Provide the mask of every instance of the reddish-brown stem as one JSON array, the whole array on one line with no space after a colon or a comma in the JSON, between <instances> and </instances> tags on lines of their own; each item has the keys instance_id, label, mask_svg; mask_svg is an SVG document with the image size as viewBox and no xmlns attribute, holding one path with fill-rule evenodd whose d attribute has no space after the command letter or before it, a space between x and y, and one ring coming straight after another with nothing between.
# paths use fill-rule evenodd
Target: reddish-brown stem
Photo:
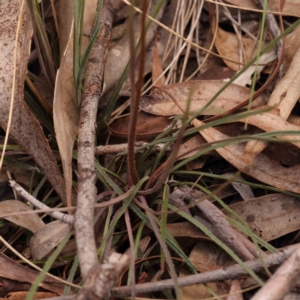
<instances>
[{"instance_id":1,"label":"reddish-brown stem","mask_svg":"<svg viewBox=\"0 0 300 300\"><path fill-rule=\"evenodd\" d=\"M131 20L130 37L130 50L131 54L130 61L130 68L131 90L131 110L129 126L128 131L128 152L127 156L128 176L128 182L129 186L138 183L138 177L136 169L135 156L135 140L138 114L140 97L141 92L143 83L143 77L145 61L145 50L146 43L145 39L146 35L146 28L145 24L146 18L146 13L148 5L148 1L145 0L142 7L143 13L141 17L141 37L140 35L141 47L139 65L139 78L135 87L135 78L134 74L135 70L135 57L134 36L133 19L133 15ZM131 14L133 14L133 8L131 8Z\"/></svg>"}]
</instances>

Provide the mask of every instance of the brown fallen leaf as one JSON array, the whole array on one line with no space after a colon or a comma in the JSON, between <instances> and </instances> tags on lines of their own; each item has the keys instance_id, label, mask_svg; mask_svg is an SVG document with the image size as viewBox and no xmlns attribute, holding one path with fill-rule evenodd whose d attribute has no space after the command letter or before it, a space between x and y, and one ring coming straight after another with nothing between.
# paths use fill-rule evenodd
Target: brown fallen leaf
<instances>
[{"instance_id":1,"label":"brown fallen leaf","mask_svg":"<svg viewBox=\"0 0 300 300\"><path fill-rule=\"evenodd\" d=\"M158 47L157 37L156 35L155 42L155 43L153 51L152 70L152 82L156 84L154 85L160 87L164 86L166 78L163 75L159 80L159 78L163 72L163 69L160 58L159 56L157 47Z\"/></svg>"},{"instance_id":2,"label":"brown fallen leaf","mask_svg":"<svg viewBox=\"0 0 300 300\"><path fill-rule=\"evenodd\" d=\"M190 222L182 222L178 223L173 223L167 224L167 228L169 233L174 237L187 237L191 238L207 240L208 239L205 234Z\"/></svg>"},{"instance_id":3,"label":"brown fallen leaf","mask_svg":"<svg viewBox=\"0 0 300 300\"><path fill-rule=\"evenodd\" d=\"M136 140L150 140L154 138L165 130L171 124L171 120L165 117L159 117L148 114L142 111L138 112L138 117L136 131ZM111 123L108 128L112 135L122 138L127 139L128 135L129 116L119 118L112 123Z\"/></svg>"},{"instance_id":4,"label":"brown fallen leaf","mask_svg":"<svg viewBox=\"0 0 300 300\"><path fill-rule=\"evenodd\" d=\"M182 115L182 112L174 102L172 98L168 96L167 92L174 98L180 107L184 110L186 109L189 99L190 101L190 114L197 112L205 106L209 101L225 84L223 80L217 80L197 81L195 80L182 83L171 84L163 87L163 89L153 88L150 96L143 96L139 107L144 111L155 115L164 116ZM222 92L210 106L200 113L203 115L212 115L224 113L249 98L250 89L238 85L232 84ZM265 101L263 97L261 96L254 101L253 105L264 105Z\"/></svg>"},{"instance_id":5,"label":"brown fallen leaf","mask_svg":"<svg viewBox=\"0 0 300 300\"><path fill-rule=\"evenodd\" d=\"M242 172L274 187L285 190L291 191L296 193L300 193L300 187L298 181L300 174L300 166L298 165L292 166L288 168L281 166L280 162L268 157L262 153L257 156L256 157L252 165L245 164L243 157L245 146L241 143L215 149L222 157ZM215 142L224 140L230 137L211 127L206 129L202 129L199 133L205 138L207 142ZM196 119L192 122L195 127L205 125L202 121Z\"/></svg>"},{"instance_id":6,"label":"brown fallen leaf","mask_svg":"<svg viewBox=\"0 0 300 300\"><path fill-rule=\"evenodd\" d=\"M23 214L6 217L4 218L20 226L29 230L34 233L45 226L44 222L42 220L38 215L39 214L37 214L32 213L29 218L28 215L21 215ZM0 202L0 219L4 215L11 213L27 211L33 211L30 207L26 205L22 202L17 200L8 200Z\"/></svg>"},{"instance_id":7,"label":"brown fallen leaf","mask_svg":"<svg viewBox=\"0 0 300 300\"><path fill-rule=\"evenodd\" d=\"M289 233L300 229L300 204L298 199L287 195L277 193L279 194L272 194L248 200L230 205L231 210L232 209L248 223L253 232L265 241L270 241ZM222 211L227 215L234 219L236 218L224 209Z\"/></svg>"},{"instance_id":8,"label":"brown fallen leaf","mask_svg":"<svg viewBox=\"0 0 300 300\"><path fill-rule=\"evenodd\" d=\"M220 248L214 243L210 241L202 241L198 242L191 252L189 256L190 261L196 268L200 272L204 272L227 266L228 265L232 264L232 259ZM203 299L210 298L212 295L205 286L201 284L202 285L194 285L187 287L181 288L184 299ZM207 285L212 291L218 295L223 295L229 293L229 288L223 283L208 283ZM182 269L180 272L180 277L185 276L190 274L186 270Z\"/></svg>"},{"instance_id":9,"label":"brown fallen leaf","mask_svg":"<svg viewBox=\"0 0 300 300\"><path fill-rule=\"evenodd\" d=\"M30 245L31 255L33 259L41 259L44 257L59 244L70 230L70 226L68 224L62 223L59 221L56 221L49 223L39 230L31 237L30 241Z\"/></svg>"},{"instance_id":10,"label":"brown fallen leaf","mask_svg":"<svg viewBox=\"0 0 300 300\"><path fill-rule=\"evenodd\" d=\"M1 264L0 273L0 277L21 282L33 284L40 272L33 270L15 262L0 252L0 266ZM65 285L61 283L50 277L46 276L43 282L38 286L44 289L55 293L59 295L62 295L64 291Z\"/></svg>"},{"instance_id":11,"label":"brown fallen leaf","mask_svg":"<svg viewBox=\"0 0 300 300\"><path fill-rule=\"evenodd\" d=\"M13 300L23 300L27 298L28 292L23 291L25 292L19 291L21 292L14 292L7 294L5 298L0 298L0 300L6 300L4 299ZM34 300L45 299L51 298L57 296L57 294L48 292L36 292L34 295Z\"/></svg>"},{"instance_id":12,"label":"brown fallen leaf","mask_svg":"<svg viewBox=\"0 0 300 300\"><path fill-rule=\"evenodd\" d=\"M242 65L229 61L227 59L239 62L240 60L240 55L239 50L241 49L243 52L242 58L243 57L242 63L245 64L249 62L253 58L257 55L257 44L254 39L241 36L240 38L235 34L224 30L219 27L217 31L216 39L215 41L215 45L220 55L224 58L224 62L227 66L233 70L238 71L241 69ZM276 59L276 56L272 55L267 60L268 62ZM267 46L265 42L262 46L263 47ZM253 70L251 73L255 72ZM272 54L272 50L270 53Z\"/></svg>"},{"instance_id":13,"label":"brown fallen leaf","mask_svg":"<svg viewBox=\"0 0 300 300\"><path fill-rule=\"evenodd\" d=\"M1 21L0 28L0 51L2 55L0 62L0 91L0 126L7 131L7 127L11 102L11 96L13 91L14 104L11 127L9 133L12 138L30 155L33 157L36 162L45 172L47 178L50 182L65 204L66 204L65 186L63 178L54 156L44 135L43 130L30 111L24 101L24 83L27 67L31 42L32 31L31 15L26 1L24 1L23 15L19 16L20 2L16 0L10 1L0 1L0 17ZM21 22L17 43L15 44L18 20ZM12 92L13 82L17 84ZM13 59L16 52L16 60Z\"/></svg>"}]
</instances>

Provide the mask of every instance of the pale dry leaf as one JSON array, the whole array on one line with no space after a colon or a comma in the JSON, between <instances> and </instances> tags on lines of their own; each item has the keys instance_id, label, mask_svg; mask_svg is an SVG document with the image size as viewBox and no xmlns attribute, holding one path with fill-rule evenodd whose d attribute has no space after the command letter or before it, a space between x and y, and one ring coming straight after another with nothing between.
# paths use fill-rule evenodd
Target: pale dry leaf
<instances>
[{"instance_id":1,"label":"pale dry leaf","mask_svg":"<svg viewBox=\"0 0 300 300\"><path fill-rule=\"evenodd\" d=\"M42 129L39 123L35 119L24 101L24 85L31 42L32 31L31 15L26 1L25 0L18 41L17 44L17 49L15 49L15 43L18 20L21 16L19 16L19 0L13 0L11 1L0 1L0 17L1 21L0 28L0 51L2 59L0 61L0 91L0 125L5 131L7 128L14 72L16 72L16 86L14 92L14 103L12 123L10 131L10 135L27 153L33 157L36 162L45 172L47 178L63 201L66 201L64 181L54 156L45 137ZM14 70L14 51L17 50L16 65L16 70Z\"/></svg>"},{"instance_id":2,"label":"pale dry leaf","mask_svg":"<svg viewBox=\"0 0 300 300\"><path fill-rule=\"evenodd\" d=\"M282 13L284 14L282 15L288 14L299 17L300 15L300 10L299 1L297 0L284 0L283 3L284 3ZM279 5L282 0L269 0L269 4L270 8L272 11L279 12Z\"/></svg>"},{"instance_id":3,"label":"pale dry leaf","mask_svg":"<svg viewBox=\"0 0 300 300\"><path fill-rule=\"evenodd\" d=\"M300 187L298 181L300 174L300 166L297 165L286 168L281 165L279 161L268 157L262 153L257 155L252 165L247 165L243 159L244 150L245 146L241 143L239 144L229 145L221 148L217 148L216 151L226 160L242 172L274 187L298 193L300 192ZM199 133L205 138L207 142L215 142L225 140L229 138L229 136L222 133L214 128L211 127L206 129L202 129ZM204 125L202 121L196 119L191 122L196 127Z\"/></svg>"},{"instance_id":4,"label":"pale dry leaf","mask_svg":"<svg viewBox=\"0 0 300 300\"><path fill-rule=\"evenodd\" d=\"M295 131L297 134L300 130L300 125L292 124L286 121L279 116L276 112L278 110L273 110L273 111L262 113L255 114L245 118L238 120L240 121L257 127L267 132L278 131ZM288 141L300 149L300 135L282 135L276 137Z\"/></svg>"},{"instance_id":5,"label":"pale dry leaf","mask_svg":"<svg viewBox=\"0 0 300 300\"><path fill-rule=\"evenodd\" d=\"M72 156L74 143L78 132L78 119L79 121L78 111L76 105L76 98L73 73L73 31L71 31L70 39L62 59L60 68L57 73L56 78L54 98L53 114L56 137L60 152L62 163L66 187L67 206L71 206L72 202Z\"/></svg>"},{"instance_id":6,"label":"pale dry leaf","mask_svg":"<svg viewBox=\"0 0 300 300\"><path fill-rule=\"evenodd\" d=\"M242 198L244 200L248 200L254 198L254 195L252 189L249 185L240 183L238 182L231 182L231 184L233 187L239 194ZM243 180L242 176L240 175L236 176L236 174L234 173L226 173L221 175L229 179L234 178L236 178L236 180Z\"/></svg>"},{"instance_id":7,"label":"pale dry leaf","mask_svg":"<svg viewBox=\"0 0 300 300\"><path fill-rule=\"evenodd\" d=\"M74 144L78 130L79 115L76 102L76 96L73 72L73 18L73 1L66 1L66 3L61 4L60 11L60 15L62 22L60 29L60 40L62 44L61 50L64 49L63 54L61 57L61 64L56 76L56 81L55 85L53 113L56 136L61 156L66 188L66 194L68 207L72 205L72 157ZM83 31L85 35L90 35L96 14L97 0L89 0L85 2L84 12ZM87 36L82 36L82 47L81 51L84 55L88 42ZM68 9L63 13L63 8Z\"/></svg>"},{"instance_id":8,"label":"pale dry leaf","mask_svg":"<svg viewBox=\"0 0 300 300\"><path fill-rule=\"evenodd\" d=\"M7 217L3 217L6 219L20 226L29 230L34 233L45 226L44 222L41 219L38 215L39 214L32 213L29 218L28 215L21 215L23 214ZM32 209L28 206L22 202L17 200L8 200L0 202L0 218L5 215L12 213L28 211L32 211Z\"/></svg>"},{"instance_id":9,"label":"pale dry leaf","mask_svg":"<svg viewBox=\"0 0 300 300\"><path fill-rule=\"evenodd\" d=\"M287 35L285 39L285 43L284 62L284 67L285 71L287 71L294 56L297 50L300 46L300 26L298 25L294 30L294 31Z\"/></svg>"},{"instance_id":10,"label":"pale dry leaf","mask_svg":"<svg viewBox=\"0 0 300 300\"><path fill-rule=\"evenodd\" d=\"M68 224L62 223L59 221L56 221L49 223L42 228L34 234L30 240L30 245L31 255L33 259L41 259L44 257L59 244L70 230L70 226Z\"/></svg>"},{"instance_id":11,"label":"pale dry leaf","mask_svg":"<svg viewBox=\"0 0 300 300\"><path fill-rule=\"evenodd\" d=\"M269 106L277 108L280 116L283 120L287 120L292 110L296 104L299 99L300 95L300 87L299 83L300 79L300 72L299 68L300 60L300 48L298 48L287 72L285 75L276 86L268 102ZM249 164L252 163L256 155L262 151L267 145L267 142L257 141L251 141L246 147L245 161ZM277 130L281 130L277 123Z\"/></svg>"},{"instance_id":12,"label":"pale dry leaf","mask_svg":"<svg viewBox=\"0 0 300 300\"><path fill-rule=\"evenodd\" d=\"M152 70L152 82L156 84L154 85L160 87L164 86L165 82L165 76L160 77L163 72L163 68L161 62L161 60L158 53L158 45L157 38L156 38L154 47L153 51Z\"/></svg>"},{"instance_id":13,"label":"pale dry leaf","mask_svg":"<svg viewBox=\"0 0 300 300\"><path fill-rule=\"evenodd\" d=\"M1 264L0 273L0 277L6 278L11 280L15 280L21 282L33 284L40 272L29 268L24 266L23 265L12 260L0 252L0 266ZM57 294L63 294L64 289L65 285L61 283L50 277L46 276L43 282L39 284L39 287Z\"/></svg>"},{"instance_id":14,"label":"pale dry leaf","mask_svg":"<svg viewBox=\"0 0 300 300\"><path fill-rule=\"evenodd\" d=\"M150 96L143 96L141 100L140 107L143 111L156 115L163 116L181 115L186 110L189 100L190 102L190 108L189 113L191 114L197 112L205 106L211 99L225 84L222 80L208 80L198 81L195 80L186 82L167 85L162 88L164 89L153 88ZM208 108L201 112L201 115L212 115L224 113L239 104L248 99L250 94L250 89L234 84L232 84L224 90ZM254 106L259 105L264 105L265 101L261 95L253 103ZM174 103L173 99L167 95L169 94L177 101ZM177 103L181 108L181 109L175 104ZM165 90L168 93L164 93Z\"/></svg>"},{"instance_id":15,"label":"pale dry leaf","mask_svg":"<svg viewBox=\"0 0 300 300\"><path fill-rule=\"evenodd\" d=\"M233 210L247 222L253 232L265 241L270 241L300 229L300 204L297 198L282 194L271 194L256 198L255 198L230 205L230 208ZM224 209L222 210L225 214L235 219L237 219Z\"/></svg>"},{"instance_id":16,"label":"pale dry leaf","mask_svg":"<svg viewBox=\"0 0 300 300\"><path fill-rule=\"evenodd\" d=\"M257 7L254 2L253 0L242 0L244 1L236 0L225 0L225 2L226 2L233 5L244 8L257 9Z\"/></svg>"},{"instance_id":17,"label":"pale dry leaf","mask_svg":"<svg viewBox=\"0 0 300 300\"><path fill-rule=\"evenodd\" d=\"M252 66L250 67L236 79L232 83L237 84L243 86L251 85L254 72L256 71L257 73L257 79L258 81L261 72L265 67L264 65L268 64L276 59L276 56L274 51L271 52L262 54L259 58L258 61L259 66Z\"/></svg>"}]
</instances>

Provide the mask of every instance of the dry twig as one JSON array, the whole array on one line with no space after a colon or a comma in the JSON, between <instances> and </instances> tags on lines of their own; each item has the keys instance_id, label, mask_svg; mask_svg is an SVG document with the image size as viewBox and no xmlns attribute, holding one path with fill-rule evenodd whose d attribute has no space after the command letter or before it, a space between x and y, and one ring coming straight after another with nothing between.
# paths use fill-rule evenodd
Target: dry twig
<instances>
[{"instance_id":1,"label":"dry twig","mask_svg":"<svg viewBox=\"0 0 300 300\"><path fill-rule=\"evenodd\" d=\"M98 264L98 260L94 232L94 212L96 193L95 183L96 179L95 170L95 160L94 156L95 150L95 129L98 101L103 89L103 74L108 46L110 40L114 13L124 6L123 2L119 0L112 1L104 0L99 20L101 27L100 32L92 48L87 64L85 74L85 79L83 88L78 135L78 187L77 208L74 225L75 227L77 248L82 277L85 279L92 267Z\"/></svg>"}]
</instances>

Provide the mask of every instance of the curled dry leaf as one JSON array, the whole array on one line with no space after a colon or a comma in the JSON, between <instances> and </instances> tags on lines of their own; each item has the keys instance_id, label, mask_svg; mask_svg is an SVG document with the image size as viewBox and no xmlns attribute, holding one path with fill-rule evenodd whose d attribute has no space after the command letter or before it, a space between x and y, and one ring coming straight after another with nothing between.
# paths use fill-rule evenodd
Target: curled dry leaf
<instances>
[{"instance_id":1,"label":"curled dry leaf","mask_svg":"<svg viewBox=\"0 0 300 300\"><path fill-rule=\"evenodd\" d=\"M272 194L256 198L230 205L231 210L232 209L248 223L253 232L264 240L267 241L273 240L289 233L300 229L300 204L297 198L282 194ZM224 209L222 211L234 219L236 218Z\"/></svg>"},{"instance_id":2,"label":"curled dry leaf","mask_svg":"<svg viewBox=\"0 0 300 300\"><path fill-rule=\"evenodd\" d=\"M186 110L189 100L190 102L190 108L189 113L191 114L197 112L205 106L209 101L225 84L223 81L219 80L195 81L197 80L181 83L171 84L163 87L163 89L153 88L151 95L142 97L140 106L143 111L156 115L163 116L181 115L183 110ZM212 115L224 113L239 104L248 99L250 92L248 88L233 84L232 84L224 90L208 108L201 112L201 115ZM265 101L263 97L259 96L253 103L255 105L264 105ZM168 94L170 94L175 99L177 103L182 109L180 109ZM168 93L164 93L165 90Z\"/></svg>"},{"instance_id":3,"label":"curled dry leaf","mask_svg":"<svg viewBox=\"0 0 300 300\"><path fill-rule=\"evenodd\" d=\"M39 214L32 213L29 218L28 215L21 215L23 214L7 217L3 217L6 219L20 226L29 230L34 233L36 232L45 226L44 222L41 219L38 215ZM26 205L22 202L17 200L8 200L0 202L0 218L5 215L11 213L27 211L33 211L30 207Z\"/></svg>"},{"instance_id":4,"label":"curled dry leaf","mask_svg":"<svg viewBox=\"0 0 300 300\"><path fill-rule=\"evenodd\" d=\"M70 230L70 226L68 224L62 223L59 221L55 221L46 225L35 233L30 240L30 245L31 255L33 259L41 259L44 257L59 244Z\"/></svg>"},{"instance_id":5,"label":"curled dry leaf","mask_svg":"<svg viewBox=\"0 0 300 300\"><path fill-rule=\"evenodd\" d=\"M226 160L242 172L274 187L285 190L291 191L296 193L300 193L300 187L298 181L300 174L300 165L292 166L288 168L283 167L277 160L268 157L262 153L256 157L252 165L245 164L243 157L245 146L241 143L215 149L225 160ZM208 142L216 142L228 139L230 137L211 127L210 128L204 129L199 132L206 140ZM197 127L205 124L202 121L195 119L192 124Z\"/></svg>"},{"instance_id":6,"label":"curled dry leaf","mask_svg":"<svg viewBox=\"0 0 300 300\"><path fill-rule=\"evenodd\" d=\"M30 12L26 1L25 1L22 15L19 15L19 4L24 1L13 0L11 1L0 1L0 17L1 21L0 28L0 51L1 55L0 66L0 102L0 126L7 131L12 92L14 93L14 102L12 122L9 134L27 153L33 157L36 162L45 172L47 178L63 201L66 202L65 189L64 181L54 156L44 135L43 130L30 111L24 101L24 82L26 74L32 33L32 26ZM16 44L17 22L21 24ZM14 67L14 54L16 52L16 64ZM12 91L13 83L15 81L15 89Z\"/></svg>"}]
</instances>

